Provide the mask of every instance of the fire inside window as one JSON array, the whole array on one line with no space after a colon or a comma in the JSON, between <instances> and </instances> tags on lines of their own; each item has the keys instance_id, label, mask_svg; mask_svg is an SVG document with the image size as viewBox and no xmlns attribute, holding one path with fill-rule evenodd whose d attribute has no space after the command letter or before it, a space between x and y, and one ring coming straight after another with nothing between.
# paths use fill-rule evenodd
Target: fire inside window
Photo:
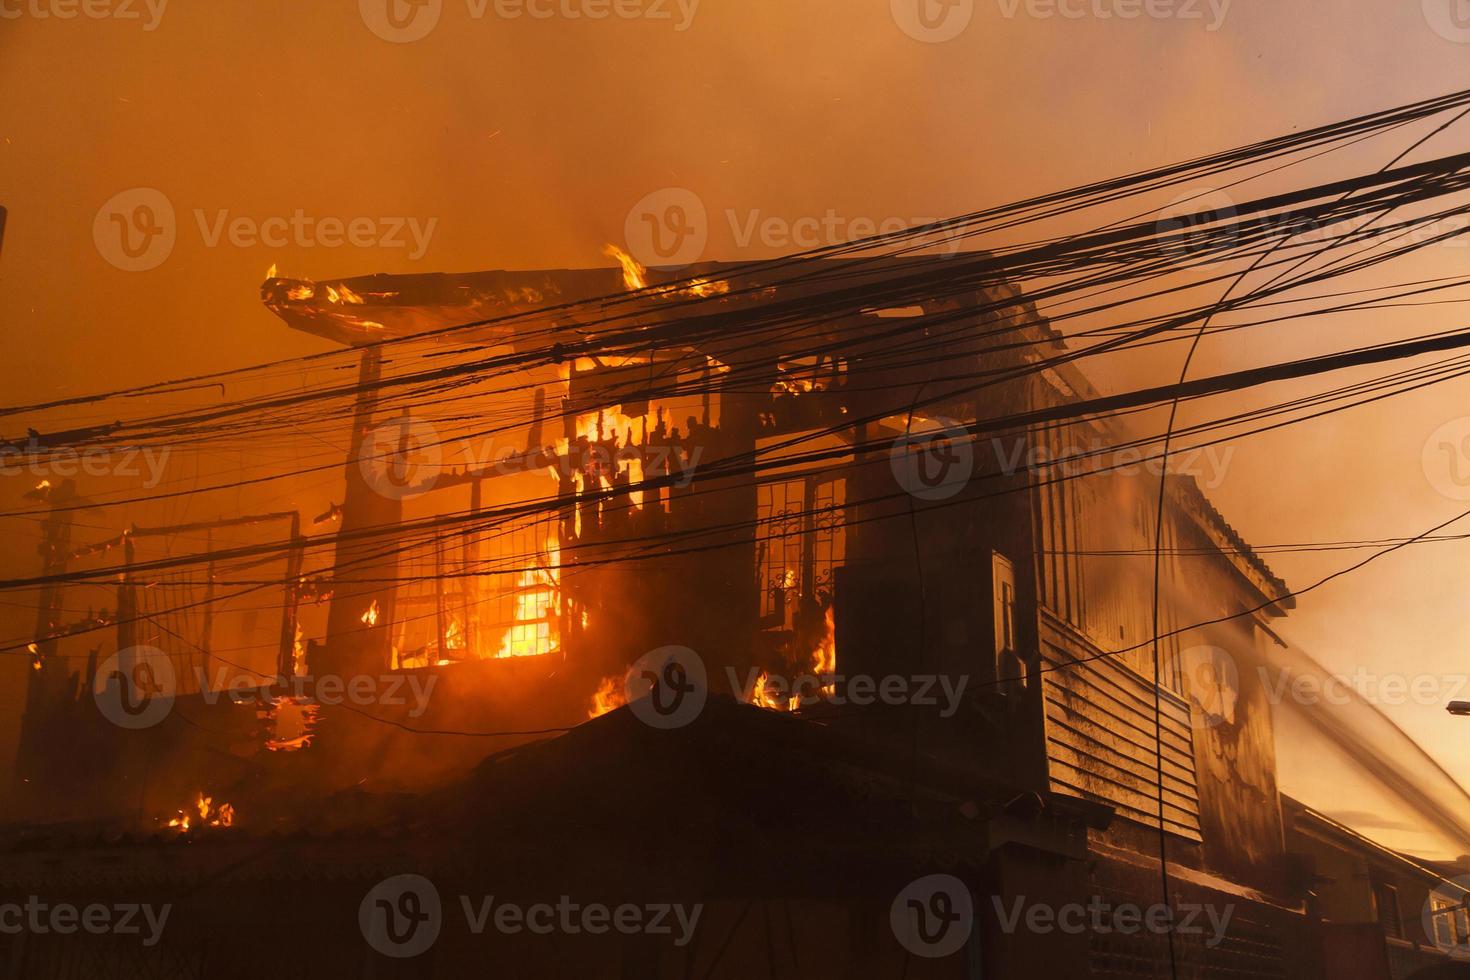
<instances>
[{"instance_id":1,"label":"fire inside window","mask_svg":"<svg viewBox=\"0 0 1470 980\"><path fill-rule=\"evenodd\" d=\"M410 549L401 558L403 583L397 591L395 621L392 625L394 669L425 667L467 660L541 655L555 651L559 645L559 550L555 520L542 519L482 535L454 535Z\"/></svg>"},{"instance_id":2,"label":"fire inside window","mask_svg":"<svg viewBox=\"0 0 1470 980\"><path fill-rule=\"evenodd\" d=\"M826 607L832 602L834 569L842 563L845 552L844 514L846 479L810 475L804 478L761 484L758 488L757 574L761 589L761 617L769 626L790 627L801 597Z\"/></svg>"}]
</instances>

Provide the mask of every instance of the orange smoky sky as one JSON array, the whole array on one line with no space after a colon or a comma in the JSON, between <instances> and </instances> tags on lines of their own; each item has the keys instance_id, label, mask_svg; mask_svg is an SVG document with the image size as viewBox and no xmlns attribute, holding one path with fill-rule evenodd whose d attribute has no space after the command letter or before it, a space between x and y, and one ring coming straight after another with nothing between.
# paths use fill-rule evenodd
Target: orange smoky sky
<instances>
[{"instance_id":1,"label":"orange smoky sky","mask_svg":"<svg viewBox=\"0 0 1470 980\"><path fill-rule=\"evenodd\" d=\"M651 0L619 4L557 0L534 6L443 0L436 25L417 41L385 40L372 0L178 0L127 5L140 16L61 15L54 0L0 0L0 203L10 211L0 262L1 385L8 405L195 374L329 349L326 342L290 331L258 302L266 267L306 279L388 272L605 266L604 243L623 241L630 208L665 187L692 191L707 214L706 259L770 256L886 222L945 217L1463 88L1470 45L1434 27L1420 4L1313 0L1188 4L1200 17L1099 16L1111 6L976 0L968 27L937 44L914 38L891 0ZM1470 382L1460 381L1237 444L1210 495L1250 542L1278 543L1409 536L1470 506L1426 476L1424 448L1435 429L1470 411ZM1281 631L1333 672L1368 668L1449 677L1470 673L1468 542L1408 548L1303 599ZM1200 375L1459 325L1455 306L1318 321L1202 344L1193 371ZM163 195L176 218L168 257L142 272L119 267L93 239L99 208L137 187ZM1470 720L1448 718L1439 704L1401 703L1384 710L1463 783L1470 783ZM271 487L172 508L171 520L212 518L221 506L325 508L337 489ZM0 665L0 758L12 756L26 665L18 658ZM1105 389L1174 380L1181 352L1175 349L1094 378ZM1269 557L1289 585L1303 585L1362 556L1341 552ZM3 567L18 575L36 570L34 520L3 523ZM1464 269L1470 249L1439 249L1394 270L1401 280ZM1336 174L1380 168L1418 133L1348 151ZM34 615L25 595L0 597L5 637L26 635ZM1470 121L1426 144L1416 159L1465 149ZM1331 794L1330 778L1296 767L1306 788ZM418 8L394 0L399 22ZM638 16L586 14L613 6Z\"/></svg>"}]
</instances>

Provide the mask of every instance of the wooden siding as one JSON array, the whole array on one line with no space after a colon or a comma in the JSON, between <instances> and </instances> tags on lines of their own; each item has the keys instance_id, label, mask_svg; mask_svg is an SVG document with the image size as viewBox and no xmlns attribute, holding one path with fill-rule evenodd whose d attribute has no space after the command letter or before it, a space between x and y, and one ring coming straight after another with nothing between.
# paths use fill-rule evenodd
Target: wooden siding
<instances>
[{"instance_id":1,"label":"wooden siding","mask_svg":"<svg viewBox=\"0 0 1470 980\"><path fill-rule=\"evenodd\" d=\"M1055 791L1112 805L1121 817L1152 827L1158 827L1158 754L1156 750L1154 686L1115 657L1106 657L1093 643L1045 611L1041 617L1042 680L1050 787ZM1161 694L1165 829L1196 842L1201 839L1198 796L1189 707L1183 700L1165 689Z\"/></svg>"}]
</instances>

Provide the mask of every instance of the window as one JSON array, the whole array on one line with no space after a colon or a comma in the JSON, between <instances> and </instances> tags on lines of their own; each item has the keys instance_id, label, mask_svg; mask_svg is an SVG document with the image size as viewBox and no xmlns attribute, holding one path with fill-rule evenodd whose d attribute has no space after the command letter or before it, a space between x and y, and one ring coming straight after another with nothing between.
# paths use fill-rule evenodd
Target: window
<instances>
[{"instance_id":1,"label":"window","mask_svg":"<svg viewBox=\"0 0 1470 980\"><path fill-rule=\"evenodd\" d=\"M1430 895L1431 906L1432 932L1430 938L1442 949L1450 949L1470 942L1470 907L1439 892Z\"/></svg>"},{"instance_id":2,"label":"window","mask_svg":"<svg viewBox=\"0 0 1470 980\"><path fill-rule=\"evenodd\" d=\"M1373 891L1378 920L1386 936L1391 938L1404 939L1403 925L1398 905L1397 889L1382 882L1374 882Z\"/></svg>"},{"instance_id":3,"label":"window","mask_svg":"<svg viewBox=\"0 0 1470 980\"><path fill-rule=\"evenodd\" d=\"M997 680L1024 679L1025 673L1018 646L1016 624L1016 592L1014 567L1011 561L999 553L992 553L994 648Z\"/></svg>"},{"instance_id":4,"label":"window","mask_svg":"<svg viewBox=\"0 0 1470 980\"><path fill-rule=\"evenodd\" d=\"M768 626L789 626L800 596L826 604L832 600L834 569L842 564L845 551L844 511L846 479L811 476L788 480L763 483L758 486L757 570L761 594L761 617Z\"/></svg>"}]
</instances>

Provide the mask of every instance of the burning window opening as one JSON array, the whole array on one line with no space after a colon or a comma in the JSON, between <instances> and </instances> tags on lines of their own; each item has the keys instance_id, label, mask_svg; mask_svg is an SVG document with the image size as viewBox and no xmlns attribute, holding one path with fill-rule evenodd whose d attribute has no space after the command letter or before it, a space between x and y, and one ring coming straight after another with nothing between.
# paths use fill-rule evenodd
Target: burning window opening
<instances>
[{"instance_id":1,"label":"burning window opening","mask_svg":"<svg viewBox=\"0 0 1470 980\"><path fill-rule=\"evenodd\" d=\"M560 548L555 536L546 540L544 546L545 568L526 568L517 575L517 586L514 591L514 617L502 640L496 658L539 656L555 652L559 646L558 618L561 611L560 572L559 564Z\"/></svg>"},{"instance_id":2,"label":"burning window opening","mask_svg":"<svg viewBox=\"0 0 1470 980\"><path fill-rule=\"evenodd\" d=\"M257 716L270 724L272 733L264 742L266 749L273 752L295 752L309 747L317 736L316 728L321 706L306 697L286 696L271 699L263 710L257 712Z\"/></svg>"}]
</instances>

